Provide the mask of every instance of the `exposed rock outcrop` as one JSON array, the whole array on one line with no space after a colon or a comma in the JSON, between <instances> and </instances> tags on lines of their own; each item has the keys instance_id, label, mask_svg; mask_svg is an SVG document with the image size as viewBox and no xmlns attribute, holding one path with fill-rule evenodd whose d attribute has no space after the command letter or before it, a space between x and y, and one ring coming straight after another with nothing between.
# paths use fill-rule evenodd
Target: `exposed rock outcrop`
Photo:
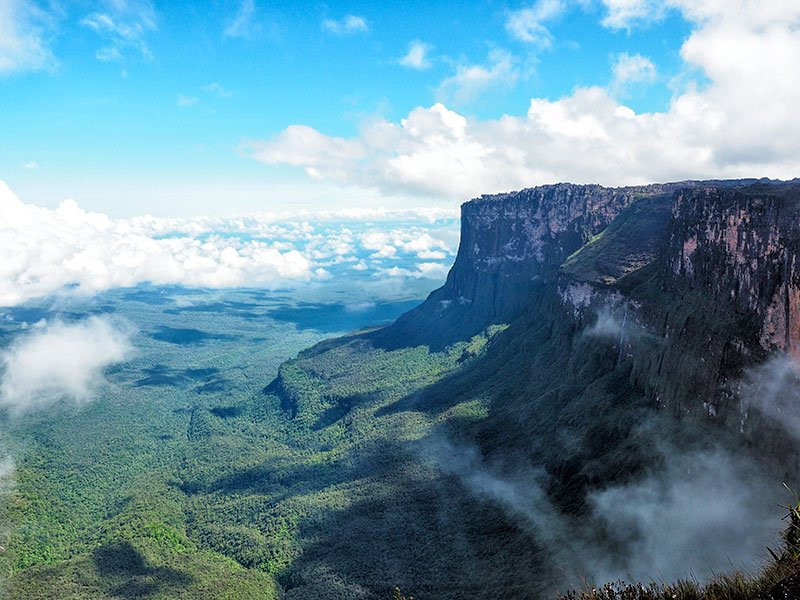
<instances>
[{"instance_id":1,"label":"exposed rock outcrop","mask_svg":"<svg viewBox=\"0 0 800 600\"><path fill-rule=\"evenodd\" d=\"M669 272L673 277L705 291L716 302L731 302L738 310L754 315L759 328L759 340L765 351L782 350L800 359L800 185L762 185L729 189L711 187L677 193L674 202L668 253Z\"/></svg>"},{"instance_id":2,"label":"exposed rock outcrop","mask_svg":"<svg viewBox=\"0 0 800 600\"><path fill-rule=\"evenodd\" d=\"M462 205L461 240L456 260L443 287L431 293L425 303L401 317L396 324L380 333L380 340L392 345L393 341L404 344L425 343L437 348L474 335L490 324L510 321L524 309L534 289L557 278L560 266L568 256L604 230L627 207L642 198L671 193L678 184L655 185L619 188L605 188L598 185L557 184L497 195L485 195Z\"/></svg>"}]
</instances>

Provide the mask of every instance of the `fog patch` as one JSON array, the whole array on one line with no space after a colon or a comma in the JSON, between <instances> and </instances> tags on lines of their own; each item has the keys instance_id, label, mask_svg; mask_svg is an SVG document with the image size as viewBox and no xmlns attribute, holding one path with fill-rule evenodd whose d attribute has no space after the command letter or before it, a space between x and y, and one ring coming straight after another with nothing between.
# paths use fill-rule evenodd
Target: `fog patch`
<instances>
[{"instance_id":1,"label":"fog patch","mask_svg":"<svg viewBox=\"0 0 800 600\"><path fill-rule=\"evenodd\" d=\"M365 312L373 309L377 306L376 302L372 301L364 301L362 302L351 303L345 305L345 309L347 312L356 313Z\"/></svg>"},{"instance_id":2,"label":"fog patch","mask_svg":"<svg viewBox=\"0 0 800 600\"><path fill-rule=\"evenodd\" d=\"M636 581L673 581L690 577L702 581L710 579L714 574L733 570L754 571L766 554L766 547L776 541L783 512L778 505L779 485L764 476L753 462L720 449L682 454L674 448L663 467L643 479L627 485L611 487L593 494L589 498L593 518L603 525L609 539L611 551L587 557L586 567L593 580L599 583L621 579Z\"/></svg>"},{"instance_id":3,"label":"fog patch","mask_svg":"<svg viewBox=\"0 0 800 600\"><path fill-rule=\"evenodd\" d=\"M584 334L591 337L610 339L615 341L621 338L624 334L627 324L627 310L621 315L617 315L608 307L601 307L597 312L597 319L593 324L584 330Z\"/></svg>"},{"instance_id":4,"label":"fog patch","mask_svg":"<svg viewBox=\"0 0 800 600\"><path fill-rule=\"evenodd\" d=\"M40 410L61 401L66 401L80 404L89 400L96 389L103 381L103 369L126 359L132 351L130 340L132 329L118 321L113 321L107 317L93 316L75 323L66 323L59 321L51 323L41 322L16 339L0 356L0 366L2 373L0 384L0 407L6 408L12 416Z\"/></svg>"},{"instance_id":5,"label":"fog patch","mask_svg":"<svg viewBox=\"0 0 800 600\"><path fill-rule=\"evenodd\" d=\"M763 417L779 425L796 439L800 440L800 366L787 355L779 354L772 357L764 363L748 371L740 392L742 407L746 418L753 408Z\"/></svg>"},{"instance_id":6,"label":"fog patch","mask_svg":"<svg viewBox=\"0 0 800 600\"><path fill-rule=\"evenodd\" d=\"M536 533L536 538L544 542L562 540L567 533L562 516L549 500L545 492L547 476L544 470L527 467L508 470L508 466L486 463L476 447L465 445L457 445L443 437L435 437L424 440L421 447L424 460L447 474L454 475L474 494L497 504L514 520L521 523L524 528Z\"/></svg>"},{"instance_id":7,"label":"fog patch","mask_svg":"<svg viewBox=\"0 0 800 600\"><path fill-rule=\"evenodd\" d=\"M736 569L753 573L767 553L767 546L776 547L783 511L779 502L786 499L779 482L766 477L754 462L717 447L705 450L684 451L677 444L662 447L660 465L629 483L610 486L590 493L583 515L567 515L552 503L546 492L549 479L544 470L528 463L500 464L485 459L477 448L434 437L422 443L423 458L446 474L455 475L470 492L495 504L544 548L541 555L553 578L552 585L565 588L591 583L598 585L621 579L631 581L694 579L703 582L718 573Z\"/></svg>"}]
</instances>

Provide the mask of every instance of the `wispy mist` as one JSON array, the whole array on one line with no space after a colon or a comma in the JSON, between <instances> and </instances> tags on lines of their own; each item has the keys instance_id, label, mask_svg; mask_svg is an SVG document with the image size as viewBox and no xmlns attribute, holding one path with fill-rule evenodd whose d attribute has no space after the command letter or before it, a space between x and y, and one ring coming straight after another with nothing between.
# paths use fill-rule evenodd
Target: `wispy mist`
<instances>
[{"instance_id":1,"label":"wispy mist","mask_svg":"<svg viewBox=\"0 0 800 600\"><path fill-rule=\"evenodd\" d=\"M592 518L602 524L610 539L612 551L597 554L590 549L585 559L588 572L597 583L619 579L672 581L685 578L706 580L714 574L735 569L753 571L766 554L766 547L775 541L780 524L781 510L776 502L780 495L780 483L767 478L753 462L720 449L685 453L673 446L666 451L664 465L644 478L627 485L611 487L591 495Z\"/></svg>"},{"instance_id":2,"label":"wispy mist","mask_svg":"<svg viewBox=\"0 0 800 600\"><path fill-rule=\"evenodd\" d=\"M750 413L754 409L763 417L782 427L796 439L800 441L800 366L788 356L780 354L774 356L761 365L748 371L740 392L743 411Z\"/></svg>"},{"instance_id":3,"label":"wispy mist","mask_svg":"<svg viewBox=\"0 0 800 600\"><path fill-rule=\"evenodd\" d=\"M590 326L585 329L584 334L589 336L609 339L616 341L622 336L627 325L627 319L624 313L617 315L608 307L602 307L598 310L596 321Z\"/></svg>"},{"instance_id":4,"label":"wispy mist","mask_svg":"<svg viewBox=\"0 0 800 600\"><path fill-rule=\"evenodd\" d=\"M780 482L768 478L754 462L718 447L703 451L685 451L674 444L661 447L663 455L658 466L629 483L607 487L589 494L587 511L580 516L563 514L546 494L548 478L543 469L527 464L495 465L484 459L476 448L434 437L423 445L423 455L445 473L457 476L469 491L494 503L543 547L556 587L578 586L587 581L597 584L619 579L634 581L693 579L703 581L718 573L735 569L754 571L767 553L765 548L776 541L782 513L778 500L782 498Z\"/></svg>"},{"instance_id":5,"label":"wispy mist","mask_svg":"<svg viewBox=\"0 0 800 600\"><path fill-rule=\"evenodd\" d=\"M102 372L105 367L121 362L132 352L130 328L104 317L91 317L76 323L41 323L17 339L1 354L2 378L0 385L0 407L5 407L13 416L42 409L62 400L78 403L87 401L102 380Z\"/></svg>"}]
</instances>

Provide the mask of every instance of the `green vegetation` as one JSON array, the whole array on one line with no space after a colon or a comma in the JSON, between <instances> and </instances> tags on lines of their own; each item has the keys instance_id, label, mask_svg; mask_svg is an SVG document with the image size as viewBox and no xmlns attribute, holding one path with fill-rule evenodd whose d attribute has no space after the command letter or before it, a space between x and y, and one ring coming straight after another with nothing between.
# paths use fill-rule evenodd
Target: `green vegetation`
<instances>
[{"instance_id":1,"label":"green vegetation","mask_svg":"<svg viewBox=\"0 0 800 600\"><path fill-rule=\"evenodd\" d=\"M625 275L641 268L652 261L669 224L671 205L671 195L645 197L626 209L604 230L567 258L562 267L563 271L578 280L608 284L613 283Z\"/></svg>"},{"instance_id":2,"label":"green vegetation","mask_svg":"<svg viewBox=\"0 0 800 600\"><path fill-rule=\"evenodd\" d=\"M285 362L290 356L320 338L318 334L292 332L292 326L223 314L169 314L160 306L119 302L115 308L144 326L136 342L141 352L132 363L112 371L99 399L77 410L65 406L59 418L18 423L12 434L18 466L15 491L0 498L2 523L0 563L10 598L271 598L283 588L288 598L388 598L396 585L424 597L458 598L464 589L480 591L487 582L519 592L541 586L531 538L497 508L475 496L429 461L419 443L447 420L475 421L486 416L486 403L473 399L450 407L445 417L397 409L416 394L480 359L505 327L500 325L436 354L423 347L388 351L371 345L370 331L321 343ZM201 341L160 339L165 326L172 331L208 331ZM490 545L500 550L476 562L474 549ZM221 390L206 391L208 382L225 381Z\"/></svg>"},{"instance_id":3,"label":"green vegetation","mask_svg":"<svg viewBox=\"0 0 800 600\"><path fill-rule=\"evenodd\" d=\"M525 598L554 597L583 573L566 536L554 537L541 521L553 517L610 553L616 550L614 534L589 519L592 495L612 485L626 485L666 461L658 446L672 444L686 451L731 442L723 430L706 428L698 421L674 423L665 413L688 414L691 400L718 389L718 377L739 378L744 367L730 350L754 331L749 319L723 303L711 303L701 291L664 285L664 267L653 259L663 238L668 202L654 196L639 201L564 263L559 284L596 282L594 305L565 306L558 285L540 285L531 294L524 311L510 324L492 325L474 337L451 344L404 346L392 330L363 330L334 339L294 321L310 311L251 296L181 310L145 295L108 294L102 306L126 316L140 327L135 360L111 370L97 400L79 409L66 405L56 418L36 417L13 425L8 441L17 460L16 488L0 496L0 573L10 598L230 598L452 600L474 597ZM794 511L784 547L761 576L731 575L706 584L640 585L613 584L566 596L572 600L753 599L798 570L797 535L800 513ZM603 310L610 324L597 329ZM632 313L623 330L618 317Z\"/></svg>"}]
</instances>

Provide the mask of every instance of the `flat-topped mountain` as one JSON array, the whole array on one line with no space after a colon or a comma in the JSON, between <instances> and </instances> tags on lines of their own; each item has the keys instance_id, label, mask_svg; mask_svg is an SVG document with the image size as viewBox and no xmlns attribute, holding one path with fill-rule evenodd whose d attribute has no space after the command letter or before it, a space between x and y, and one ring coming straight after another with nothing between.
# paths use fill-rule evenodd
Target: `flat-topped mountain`
<instances>
[{"instance_id":1,"label":"flat-topped mountain","mask_svg":"<svg viewBox=\"0 0 800 600\"><path fill-rule=\"evenodd\" d=\"M640 236L635 240L614 240L626 243L633 241L644 246L637 249L647 254L625 268L631 270L653 254L670 220L668 209L676 192L700 189L715 190L739 189L756 184L757 180L694 181L615 188L563 183L526 189L516 192L481 196L462 205L461 241L456 259L443 287L433 292L424 304L401 318L386 336L397 335L399 344L424 340L425 335L434 334L429 342L441 346L476 333L490 323L506 322L516 317L525 306L532 291L558 278L567 259L584 246L593 245L604 231L621 216L623 221L634 220ZM597 259L611 266L616 256L602 256ZM760 184L777 190L779 184L762 180Z\"/></svg>"},{"instance_id":2,"label":"flat-topped mountain","mask_svg":"<svg viewBox=\"0 0 800 600\"><path fill-rule=\"evenodd\" d=\"M605 574L643 576L655 568L666 577L727 569L733 560L752 561L766 542L725 544L699 558L635 560L636 536L691 536L683 522L642 525L632 516L631 530L615 531L596 503L607 490L625 489L658 468L692 473L672 464L706 464L717 453L737 455L724 464L743 464L755 456L766 464L772 481L792 481L800 469L794 449L796 423L770 408L771 401L782 410L796 398L793 369L781 361L782 377L775 383L773 361L800 348L797 264L800 250L800 181L739 180L670 183L621 188L560 184L473 199L462 206L462 237L457 257L444 285L390 326L319 344L285 365L266 391L268 400L312 447L351 448L358 467L347 480L375 475L367 465L393 464L375 480L390 494L371 506L366 514L392 514L390 527L359 515L356 535L337 539L343 553L357 558L339 573L375 599L394 584L424 598L457 598L476 590L496 589L498 597L551 597L559 585ZM290 575L299 597L318 584L302 575L306 558L300 557ZM371 561L367 546L378 544L394 559L388 563ZM581 540L572 565L563 564L567 540ZM756 495L773 511L779 500L766 485ZM762 481L719 466L727 481ZM692 495L719 484L700 480L681 490ZM670 512L667 486L651 510ZM320 565L331 557L317 545L313 559ZM703 535L727 536L716 524ZM671 547L668 539L651 540L655 547ZM416 523L408 530L396 527L397 520ZM408 554L409 545L429 550ZM443 521L441 503L451 503Z\"/></svg>"},{"instance_id":3,"label":"flat-topped mountain","mask_svg":"<svg viewBox=\"0 0 800 600\"><path fill-rule=\"evenodd\" d=\"M84 553L73 557L63 539L79 537L81 529L50 531L49 504L13 503L11 511L39 510L43 529L18 528L25 537L3 553L23 566L6 584L12 598L115 597L137 593L158 581L153 597L188 584L201 595L282 599L384 600L406 596L427 600L475 598L550 599L572 588L619 579L673 581L697 576L702 582L736 568L749 575L724 581L704 596L693 585L600 598L777 599L771 590L795 590L800 571L800 510L793 513L786 545L776 535L786 526L780 506L790 501L781 482L797 489L800 379L795 362L800 352L800 182L742 181L684 182L620 188L561 184L478 198L463 205L461 245L445 284L391 325L324 340L281 364L276 375L258 362L264 316L249 311L237 326L254 332L246 377L234 381L239 365L221 347L203 343L209 368L160 365L142 371L136 382L155 403L135 422L145 432L159 425L151 446L130 446L124 459L105 465L111 482L122 471L148 473L136 465L159 463L163 479L142 479L128 500L97 505L103 535L81 541ZM72 481L88 476L94 494L96 481L81 455L54 446L48 450L66 475L50 485L65 495L79 520L88 495L75 495ZM105 431L110 411L84 410L85 432ZM131 403L114 399L113 406L129 428ZM151 337L165 344L163 330L177 331L171 309L166 324ZM763 575L765 546L777 553ZM117 566L134 564L134 574Z\"/></svg>"}]
</instances>

